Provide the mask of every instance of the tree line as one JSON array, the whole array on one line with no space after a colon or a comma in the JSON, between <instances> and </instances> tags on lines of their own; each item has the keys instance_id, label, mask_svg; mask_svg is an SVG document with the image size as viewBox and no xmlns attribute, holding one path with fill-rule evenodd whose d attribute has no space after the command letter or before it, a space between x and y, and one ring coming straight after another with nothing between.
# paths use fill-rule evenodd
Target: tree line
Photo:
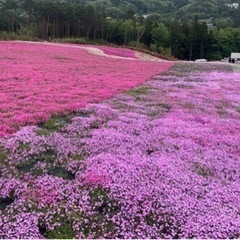
<instances>
[{"instance_id":1,"label":"tree line","mask_svg":"<svg viewBox=\"0 0 240 240\"><path fill-rule=\"evenodd\" d=\"M87 4L82 0L73 0L69 1L59 0L0 0L0 32L9 34L13 33L19 36L27 36L33 38L45 40L64 39L62 38L77 39L81 42L91 40L91 41L143 48L163 54L170 54L180 59L192 60L200 58L206 58L210 60L220 59L229 56L231 52L240 52L240 28L225 28L209 31L206 22L199 20L197 16L193 19L184 23L175 19L168 19L162 20L155 16L146 17L129 10L123 17L115 16L109 17L105 10L104 6L100 5L96 8L93 4Z\"/></svg>"}]
</instances>

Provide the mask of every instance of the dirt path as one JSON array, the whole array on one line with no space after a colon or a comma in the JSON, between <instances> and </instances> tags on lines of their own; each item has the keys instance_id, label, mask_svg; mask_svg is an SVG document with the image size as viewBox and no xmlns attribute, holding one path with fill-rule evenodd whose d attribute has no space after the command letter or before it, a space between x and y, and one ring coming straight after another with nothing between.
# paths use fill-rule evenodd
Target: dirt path
<instances>
[{"instance_id":1,"label":"dirt path","mask_svg":"<svg viewBox=\"0 0 240 240\"><path fill-rule=\"evenodd\" d=\"M239 74L240 70L240 64L236 63L238 64L231 64L231 68L232 67L234 72L238 72Z\"/></svg>"},{"instance_id":2,"label":"dirt path","mask_svg":"<svg viewBox=\"0 0 240 240\"><path fill-rule=\"evenodd\" d=\"M137 51L135 51L135 53L138 59L149 61L167 61L169 60L161 59L159 58L146 53L141 52Z\"/></svg>"}]
</instances>

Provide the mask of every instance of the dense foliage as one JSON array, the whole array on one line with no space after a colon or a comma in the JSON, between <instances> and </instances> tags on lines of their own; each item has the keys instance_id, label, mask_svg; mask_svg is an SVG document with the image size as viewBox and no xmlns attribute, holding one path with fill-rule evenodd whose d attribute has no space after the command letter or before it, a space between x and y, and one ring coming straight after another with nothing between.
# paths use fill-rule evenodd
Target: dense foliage
<instances>
[{"instance_id":1,"label":"dense foliage","mask_svg":"<svg viewBox=\"0 0 240 240\"><path fill-rule=\"evenodd\" d=\"M165 54L171 54L178 58L183 59L193 60L197 58L218 59L229 56L231 52L236 52L240 51L239 41L240 37L240 8L235 8L228 5L233 1L213 0L204 3L198 0L138 0L140 1L132 0L125 1L115 0L5 0L0 0L0 29L1 33L0 38L4 39L20 37L23 39L53 39L74 38L76 43L84 43L90 39L96 41L106 42L115 44L142 47ZM209 23L216 28L213 31L209 31Z\"/></svg>"}]
</instances>

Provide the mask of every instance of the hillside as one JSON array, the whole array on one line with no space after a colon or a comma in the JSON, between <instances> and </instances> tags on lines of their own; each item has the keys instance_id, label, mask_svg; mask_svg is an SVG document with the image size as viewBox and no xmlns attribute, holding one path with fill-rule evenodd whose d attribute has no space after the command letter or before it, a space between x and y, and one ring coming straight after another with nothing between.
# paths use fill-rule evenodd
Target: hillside
<instances>
[{"instance_id":1,"label":"hillside","mask_svg":"<svg viewBox=\"0 0 240 240\"><path fill-rule=\"evenodd\" d=\"M150 16L154 18L177 18L185 21L192 18L196 13L201 19L212 18L220 18L224 17L228 18L232 18L233 8L226 4L239 3L239 0L211 0L207 1L195 0L67 0L73 2L78 2L88 4L94 6L98 10L113 18L117 17L119 18L128 17L134 14L139 14L145 17Z\"/></svg>"},{"instance_id":2,"label":"hillside","mask_svg":"<svg viewBox=\"0 0 240 240\"><path fill-rule=\"evenodd\" d=\"M122 45L142 49L160 54L168 57L173 56L179 59L192 60L200 58L205 58L209 60L219 60L230 55L231 52L240 52L240 46L239 42L240 34L240 8L235 8L237 2L233 2L226 0L212 0L205 2L198 0L130 0L126 1L114 0L7 0L0 0L0 39L7 40L40 40L57 41L86 44L87 43L109 45L107 44Z\"/></svg>"}]
</instances>

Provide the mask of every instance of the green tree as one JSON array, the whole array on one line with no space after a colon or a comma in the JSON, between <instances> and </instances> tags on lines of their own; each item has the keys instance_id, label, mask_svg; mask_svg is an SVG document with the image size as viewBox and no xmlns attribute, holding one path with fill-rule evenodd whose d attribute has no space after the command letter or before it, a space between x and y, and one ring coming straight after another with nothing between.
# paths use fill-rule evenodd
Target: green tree
<instances>
[{"instance_id":1,"label":"green tree","mask_svg":"<svg viewBox=\"0 0 240 240\"><path fill-rule=\"evenodd\" d=\"M169 32L165 25L163 23L159 23L158 26L153 28L151 32L154 45L155 43L159 52L162 50L160 50L161 48L166 49L168 46L169 48L169 43L170 37Z\"/></svg>"},{"instance_id":2,"label":"green tree","mask_svg":"<svg viewBox=\"0 0 240 240\"><path fill-rule=\"evenodd\" d=\"M231 31L223 29L218 30L220 31L215 31L213 32L215 40L215 45L213 45L213 46L215 50L214 55L220 58L228 56L230 56L230 54L234 49L234 44L233 37Z\"/></svg>"},{"instance_id":3,"label":"green tree","mask_svg":"<svg viewBox=\"0 0 240 240\"><path fill-rule=\"evenodd\" d=\"M122 21L118 21L114 19L107 22L107 26L106 41L114 43L119 45L123 45L124 43L124 38L125 34L124 30L122 26Z\"/></svg>"},{"instance_id":4,"label":"green tree","mask_svg":"<svg viewBox=\"0 0 240 240\"><path fill-rule=\"evenodd\" d=\"M123 45L127 45L130 41L133 41L135 33L134 22L132 19L127 19L129 20L125 20L122 24L122 28L124 33L124 40Z\"/></svg>"},{"instance_id":5,"label":"green tree","mask_svg":"<svg viewBox=\"0 0 240 240\"><path fill-rule=\"evenodd\" d=\"M5 18L7 22L7 30L10 32L15 32L18 27L19 22L18 21L17 17L17 13L19 5L19 2L16 0L8 0L4 2L3 1L2 11L4 14L6 18Z\"/></svg>"},{"instance_id":6,"label":"green tree","mask_svg":"<svg viewBox=\"0 0 240 240\"><path fill-rule=\"evenodd\" d=\"M147 18L145 22L145 31L142 37L141 42L143 43L149 48L153 40L152 36L153 22Z\"/></svg>"},{"instance_id":7,"label":"green tree","mask_svg":"<svg viewBox=\"0 0 240 240\"><path fill-rule=\"evenodd\" d=\"M181 59L185 59L186 53L186 35L184 34L183 27L178 21L172 21L169 27L170 37L170 44L172 52L172 55L176 57Z\"/></svg>"},{"instance_id":8,"label":"green tree","mask_svg":"<svg viewBox=\"0 0 240 240\"><path fill-rule=\"evenodd\" d=\"M236 8L238 9L233 9L232 11L234 26L236 27L240 27L240 7Z\"/></svg>"},{"instance_id":9,"label":"green tree","mask_svg":"<svg viewBox=\"0 0 240 240\"><path fill-rule=\"evenodd\" d=\"M122 20L125 16L125 14L120 8L116 7L109 7L107 8L106 9L106 16L109 17L120 20L121 18Z\"/></svg>"},{"instance_id":10,"label":"green tree","mask_svg":"<svg viewBox=\"0 0 240 240\"><path fill-rule=\"evenodd\" d=\"M112 4L110 0L98 0L96 1L87 3L92 5L90 6L93 6L96 11L97 12L101 14L105 17L106 17L106 8L112 7Z\"/></svg>"},{"instance_id":11,"label":"green tree","mask_svg":"<svg viewBox=\"0 0 240 240\"><path fill-rule=\"evenodd\" d=\"M215 24L217 28L224 28L233 27L234 23L232 19L228 18L225 18L222 17L215 19Z\"/></svg>"},{"instance_id":12,"label":"green tree","mask_svg":"<svg viewBox=\"0 0 240 240\"><path fill-rule=\"evenodd\" d=\"M28 27L30 27L30 23L34 21L32 13L33 13L33 11L34 1L32 0L20 0L20 3L21 9L23 13L24 18L22 22L22 26L30 28Z\"/></svg>"}]
</instances>

